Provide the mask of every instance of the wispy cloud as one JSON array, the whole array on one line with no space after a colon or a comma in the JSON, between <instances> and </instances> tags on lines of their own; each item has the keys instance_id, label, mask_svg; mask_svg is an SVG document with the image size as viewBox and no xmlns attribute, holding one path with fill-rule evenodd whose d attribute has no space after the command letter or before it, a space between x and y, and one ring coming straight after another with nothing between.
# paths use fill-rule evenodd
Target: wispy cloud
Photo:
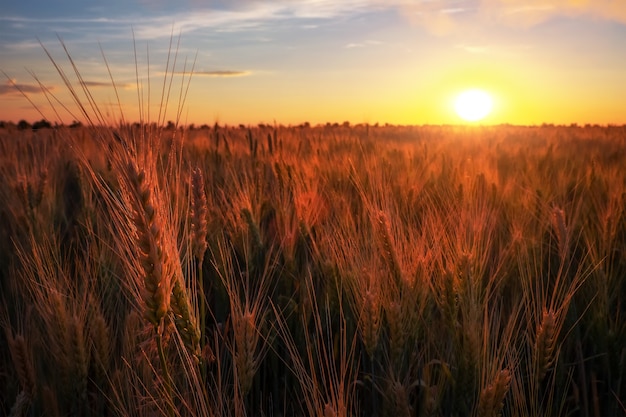
<instances>
[{"instance_id":1,"label":"wispy cloud","mask_svg":"<svg viewBox=\"0 0 626 417\"><path fill-rule=\"evenodd\" d=\"M110 82L92 81L84 81L85 86L89 88L112 88L113 86L114 85ZM117 83L116 81L115 86L116 88L129 89L133 89L137 87L133 84L127 83Z\"/></svg>"},{"instance_id":2,"label":"wispy cloud","mask_svg":"<svg viewBox=\"0 0 626 417\"><path fill-rule=\"evenodd\" d=\"M3 41L2 46L10 50L23 52L26 50L33 50L37 49L41 50L41 45L37 41L31 40L22 40L24 41L14 42L8 43Z\"/></svg>"},{"instance_id":3,"label":"wispy cloud","mask_svg":"<svg viewBox=\"0 0 626 417\"><path fill-rule=\"evenodd\" d=\"M310 25L315 25L310 21L333 18L348 14L355 14L368 9L372 5L366 0L351 0L339 2L324 0L305 0L292 2L281 1L261 2L239 2L237 7L222 10L202 8L184 11L147 20L142 20L140 24L135 26L135 34L140 39L149 39L162 38L170 34L162 29L175 22L175 32L186 33L205 29L217 32L238 32L273 28L275 24L282 22L305 21Z\"/></svg>"},{"instance_id":4,"label":"wispy cloud","mask_svg":"<svg viewBox=\"0 0 626 417\"><path fill-rule=\"evenodd\" d=\"M399 2L398 6L402 13L413 23L424 28L430 32L439 35L446 35L455 30L462 19L475 14L476 10L476 6L469 1L465 0L458 0L446 2L439 1L405 2Z\"/></svg>"},{"instance_id":5,"label":"wispy cloud","mask_svg":"<svg viewBox=\"0 0 626 417\"><path fill-rule=\"evenodd\" d=\"M481 7L482 12L498 19L507 24L519 26L532 26L557 16L586 16L624 23L626 23L626 1L614 0L595 0L591 1L571 0L536 0L532 1L524 0L483 0Z\"/></svg>"},{"instance_id":6,"label":"wispy cloud","mask_svg":"<svg viewBox=\"0 0 626 417\"><path fill-rule=\"evenodd\" d=\"M191 1L185 9L166 10L165 2L158 2L149 13L141 14L141 9L131 12L127 10L104 8L98 12L98 17L85 17L71 16L48 18L32 16L0 16L0 25L7 27L39 27L52 32L62 32L68 25L72 26L72 34L78 37L85 33L92 33L101 40L128 38L131 26L137 40L150 40L168 38L173 29L174 34L202 31L210 31L214 33L227 33L247 31L272 31L283 23L301 28L317 28L322 20L349 18L381 11L397 10L413 23L435 34L445 35L469 24L488 22L509 25L533 25L557 16L587 15L598 18L626 23L626 1L618 0L400 0L242 0L221 3L221 7L216 7L214 2ZM144 7L151 2L146 0L141 2ZM37 46L30 43L28 47Z\"/></svg>"},{"instance_id":7,"label":"wispy cloud","mask_svg":"<svg viewBox=\"0 0 626 417\"><path fill-rule=\"evenodd\" d=\"M319 20L330 19L345 16L355 16L365 12L369 13L379 9L389 9L387 5L376 0L300 0L248 1L230 2L226 8L211 7L202 2L192 2L191 6L183 10L164 12L156 8L148 14L129 13L128 11L117 11L108 9L98 12L107 16L94 18L70 16L64 17L44 18L25 16L0 16L0 21L8 25L38 25L53 28L62 28L66 25L72 25L74 31L79 26L81 31L95 31L106 27L109 32L99 34L100 39L116 36L115 29L122 32L124 37L128 38L128 29L132 26L136 40L169 38L171 32L183 34L200 30L208 30L219 33L258 30L271 30L277 23L286 22L290 24L300 21L300 28L316 28Z\"/></svg>"},{"instance_id":8,"label":"wispy cloud","mask_svg":"<svg viewBox=\"0 0 626 417\"><path fill-rule=\"evenodd\" d=\"M455 46L459 49L471 54L486 54L490 52L491 52L491 50L490 46L486 45L471 45L462 44Z\"/></svg>"},{"instance_id":9,"label":"wispy cloud","mask_svg":"<svg viewBox=\"0 0 626 417\"><path fill-rule=\"evenodd\" d=\"M252 71L229 70L214 70L210 71L195 71L191 74L194 76L221 77L237 77L248 76L252 74Z\"/></svg>"},{"instance_id":10,"label":"wispy cloud","mask_svg":"<svg viewBox=\"0 0 626 417\"><path fill-rule=\"evenodd\" d=\"M43 93L42 88L39 84L31 83L20 83L13 79L9 79L5 81L5 83L0 85L0 95L18 95L22 93L31 94L36 94ZM85 86L90 89L105 88L112 88L113 86L112 82L89 81L84 81ZM136 87L132 84L124 83L116 83L116 88L127 89L132 89ZM46 91L49 92L56 90L56 87L45 86Z\"/></svg>"},{"instance_id":11,"label":"wispy cloud","mask_svg":"<svg viewBox=\"0 0 626 417\"><path fill-rule=\"evenodd\" d=\"M0 85L0 95L17 95L21 94L20 91L23 93L42 93L41 87L37 84L27 84L19 83L15 79L11 80L6 80L5 83ZM49 91L55 88L50 87L46 87Z\"/></svg>"},{"instance_id":12,"label":"wispy cloud","mask_svg":"<svg viewBox=\"0 0 626 417\"><path fill-rule=\"evenodd\" d=\"M112 87L112 83L108 82L90 81L86 81L84 82L85 86L93 88L104 87Z\"/></svg>"},{"instance_id":13,"label":"wispy cloud","mask_svg":"<svg viewBox=\"0 0 626 417\"><path fill-rule=\"evenodd\" d=\"M457 8L444 8L440 9L440 13L449 14L454 14L467 12L468 10L464 8L460 7L455 7Z\"/></svg>"},{"instance_id":14,"label":"wispy cloud","mask_svg":"<svg viewBox=\"0 0 626 417\"><path fill-rule=\"evenodd\" d=\"M369 46L373 46L380 45L383 43L382 42L374 40L367 40L363 42L351 43L349 43L344 47L349 48L363 48Z\"/></svg>"},{"instance_id":15,"label":"wispy cloud","mask_svg":"<svg viewBox=\"0 0 626 417\"><path fill-rule=\"evenodd\" d=\"M526 27L535 25L559 16L587 16L626 24L626 1L616 0L595 0L591 1L569 0L471 0L442 1L432 0L416 1L390 0L387 4L399 9L405 17L415 24L425 28L432 33L440 35L448 34L457 30L462 30L467 24L484 23Z\"/></svg>"}]
</instances>

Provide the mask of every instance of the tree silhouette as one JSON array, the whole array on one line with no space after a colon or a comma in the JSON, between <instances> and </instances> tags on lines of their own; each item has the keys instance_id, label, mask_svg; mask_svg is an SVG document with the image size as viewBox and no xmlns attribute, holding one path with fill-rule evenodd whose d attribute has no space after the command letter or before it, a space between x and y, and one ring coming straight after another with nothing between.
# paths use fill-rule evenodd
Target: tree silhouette
<instances>
[{"instance_id":1,"label":"tree silhouette","mask_svg":"<svg viewBox=\"0 0 626 417\"><path fill-rule=\"evenodd\" d=\"M36 122L32 125L32 129L34 130L43 129L48 129L52 128L52 127L51 123L44 119L40 119L42 120Z\"/></svg>"},{"instance_id":2,"label":"tree silhouette","mask_svg":"<svg viewBox=\"0 0 626 417\"><path fill-rule=\"evenodd\" d=\"M24 120L20 120L17 125L18 130L26 130L31 128L31 126L28 122Z\"/></svg>"}]
</instances>

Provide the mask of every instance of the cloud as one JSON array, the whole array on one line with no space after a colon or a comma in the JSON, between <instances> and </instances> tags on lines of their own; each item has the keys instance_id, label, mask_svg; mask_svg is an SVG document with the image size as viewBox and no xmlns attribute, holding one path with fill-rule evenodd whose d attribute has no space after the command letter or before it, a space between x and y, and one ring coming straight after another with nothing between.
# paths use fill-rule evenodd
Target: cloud
<instances>
[{"instance_id":1,"label":"cloud","mask_svg":"<svg viewBox=\"0 0 626 417\"><path fill-rule=\"evenodd\" d=\"M229 70L214 70L210 71L194 71L191 75L195 77L196 76L219 77L238 77L251 75L251 71ZM177 74L182 74L181 72Z\"/></svg>"},{"instance_id":2,"label":"cloud","mask_svg":"<svg viewBox=\"0 0 626 417\"><path fill-rule=\"evenodd\" d=\"M363 42L354 43L350 43L345 46L347 48L361 48L369 46L374 46L382 44L382 42L374 40L367 40Z\"/></svg>"},{"instance_id":3,"label":"cloud","mask_svg":"<svg viewBox=\"0 0 626 417\"><path fill-rule=\"evenodd\" d=\"M215 32L237 32L255 30L271 30L277 23L286 22L290 24L300 20L308 29L317 27L315 21L350 16L355 16L363 13L367 13L390 8L384 3L377 4L379 0L304 0L292 1L286 0L264 1L248 1L225 2L222 8L211 8L204 5L198 5L180 12L176 12L153 18L142 18L139 24L134 23L134 29L137 39L156 39L170 36L170 31L163 28L172 28L172 22L175 22L174 33L183 33L201 30L209 30Z\"/></svg>"},{"instance_id":4,"label":"cloud","mask_svg":"<svg viewBox=\"0 0 626 417\"><path fill-rule=\"evenodd\" d=\"M85 86L89 88L112 88L113 84L109 81L105 82L97 81L84 81ZM137 87L133 84L125 83L119 83L115 82L115 87L119 89L119 88L124 89L134 89Z\"/></svg>"},{"instance_id":5,"label":"cloud","mask_svg":"<svg viewBox=\"0 0 626 417\"><path fill-rule=\"evenodd\" d=\"M0 85L0 95L18 95L22 93L31 94L36 94L43 93L42 88L39 84L34 84L19 83L14 79L8 79L4 84ZM88 81L83 82L87 88L112 88L112 82ZM128 89L135 87L131 84L116 84L116 88ZM54 91L55 87L45 87L48 92Z\"/></svg>"},{"instance_id":6,"label":"cloud","mask_svg":"<svg viewBox=\"0 0 626 417\"><path fill-rule=\"evenodd\" d=\"M37 84L23 84L17 83L16 79L8 79L4 84L0 85L0 95L22 94L20 92L24 93L42 93L41 87ZM49 90L53 90L53 88L46 88Z\"/></svg>"},{"instance_id":7,"label":"cloud","mask_svg":"<svg viewBox=\"0 0 626 417\"><path fill-rule=\"evenodd\" d=\"M514 27L529 27L557 17L574 17L583 16L626 24L626 1L622 0L458 0L454 1L432 0L413 1L407 0L390 0L387 4L391 4L401 12L411 22L437 35L445 35L455 32L463 31L467 25L496 23ZM381 0L377 4L383 4Z\"/></svg>"},{"instance_id":8,"label":"cloud","mask_svg":"<svg viewBox=\"0 0 626 417\"><path fill-rule=\"evenodd\" d=\"M85 86L94 88L103 87L112 87L112 86L111 82L107 82L89 81L84 81Z\"/></svg>"},{"instance_id":9,"label":"cloud","mask_svg":"<svg viewBox=\"0 0 626 417\"><path fill-rule=\"evenodd\" d=\"M502 0L481 0L481 10L484 14L510 25L519 26L533 26L555 17L562 16L570 17L585 16L611 21L626 23L626 1L615 0Z\"/></svg>"},{"instance_id":10,"label":"cloud","mask_svg":"<svg viewBox=\"0 0 626 417\"><path fill-rule=\"evenodd\" d=\"M4 42L2 46L10 50L22 52L26 50L33 50L37 49L41 50L41 45L37 41L31 40L22 40L22 41L7 43L9 42Z\"/></svg>"},{"instance_id":11,"label":"cloud","mask_svg":"<svg viewBox=\"0 0 626 417\"><path fill-rule=\"evenodd\" d=\"M468 53L473 54L486 54L490 52L491 52L491 47L487 45L471 45L461 44L456 47Z\"/></svg>"},{"instance_id":12,"label":"cloud","mask_svg":"<svg viewBox=\"0 0 626 417\"><path fill-rule=\"evenodd\" d=\"M476 11L476 6L466 0L459 0L447 2L432 0L417 2L399 2L398 6L401 13L409 19L414 24L421 27L434 34L439 35L446 35L456 30L460 22L468 16L472 16Z\"/></svg>"},{"instance_id":13,"label":"cloud","mask_svg":"<svg viewBox=\"0 0 626 417\"><path fill-rule=\"evenodd\" d=\"M190 0L184 8L170 8L170 3L163 0L142 0L142 6L150 5L150 13L130 12L126 9L105 8L98 17L82 17L72 16L48 18L0 15L0 22L10 25L37 26L54 31L72 25L77 35L92 32L101 40L127 38L131 26L137 40L150 40L168 38L172 29L175 35L204 30L213 32L270 31L282 23L295 24L299 27L316 28L322 20L348 18L380 12L397 11L413 23L435 34L444 35L460 30L468 24L496 23L517 26L531 26L557 16L587 16L626 23L626 0L341 0L260 0L212 1ZM31 43L28 47L38 46Z\"/></svg>"}]
</instances>

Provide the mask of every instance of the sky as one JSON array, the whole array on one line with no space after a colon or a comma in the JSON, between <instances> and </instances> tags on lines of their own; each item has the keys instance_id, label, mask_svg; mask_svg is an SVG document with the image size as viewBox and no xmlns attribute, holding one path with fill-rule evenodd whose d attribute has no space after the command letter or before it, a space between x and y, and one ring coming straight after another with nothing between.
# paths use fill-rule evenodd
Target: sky
<instances>
[{"instance_id":1,"label":"sky","mask_svg":"<svg viewBox=\"0 0 626 417\"><path fill-rule=\"evenodd\" d=\"M626 0L221 0L111 0L107 2L82 0L0 0L0 120L46 120L68 123L86 118L73 103L73 98L54 64L62 70L93 121L95 115L71 65L73 61L105 123L178 120L182 124L334 123L449 124L465 123L454 110L455 97L466 89L479 88L491 94L493 111L478 124L626 124Z\"/></svg>"}]
</instances>

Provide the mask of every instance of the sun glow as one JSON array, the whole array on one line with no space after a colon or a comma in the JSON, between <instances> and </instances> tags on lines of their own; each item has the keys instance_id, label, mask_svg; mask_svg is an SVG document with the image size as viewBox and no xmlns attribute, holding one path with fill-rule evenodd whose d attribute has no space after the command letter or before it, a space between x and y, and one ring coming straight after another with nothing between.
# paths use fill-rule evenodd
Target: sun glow
<instances>
[{"instance_id":1,"label":"sun glow","mask_svg":"<svg viewBox=\"0 0 626 417\"><path fill-rule=\"evenodd\" d=\"M461 93L456 97L455 104L455 110L459 117L468 122L473 122L481 120L487 116L491 112L493 105L493 101L490 95L485 91L477 89L471 89Z\"/></svg>"}]
</instances>

